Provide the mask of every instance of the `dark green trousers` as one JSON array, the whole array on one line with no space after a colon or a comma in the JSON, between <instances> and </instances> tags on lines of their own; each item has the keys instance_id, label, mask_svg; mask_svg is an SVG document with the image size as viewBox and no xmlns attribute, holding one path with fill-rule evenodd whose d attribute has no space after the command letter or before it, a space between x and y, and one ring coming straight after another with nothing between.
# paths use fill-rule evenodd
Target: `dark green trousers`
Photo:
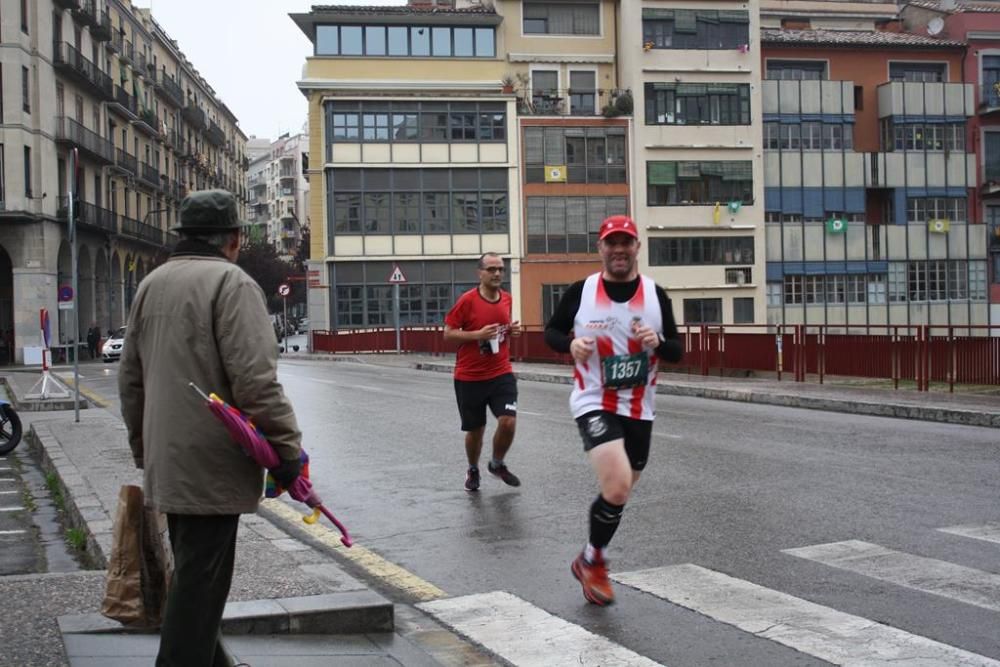
<instances>
[{"instance_id":1,"label":"dark green trousers","mask_svg":"<svg viewBox=\"0 0 1000 667\"><path fill-rule=\"evenodd\" d=\"M169 535L174 557L174 571L166 603L156 667L231 667L232 661L222 644L221 623L232 580L239 515L193 515L167 514Z\"/></svg>"}]
</instances>

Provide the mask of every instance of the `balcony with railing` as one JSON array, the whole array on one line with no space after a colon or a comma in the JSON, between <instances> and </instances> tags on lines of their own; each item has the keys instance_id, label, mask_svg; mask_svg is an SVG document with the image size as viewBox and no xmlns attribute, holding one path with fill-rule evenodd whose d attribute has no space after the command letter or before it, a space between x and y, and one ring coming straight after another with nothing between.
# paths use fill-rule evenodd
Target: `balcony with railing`
<instances>
[{"instance_id":1,"label":"balcony with railing","mask_svg":"<svg viewBox=\"0 0 1000 667\"><path fill-rule=\"evenodd\" d=\"M110 107L113 110L124 112L131 118L137 117L138 113L138 108L136 98L130 94L119 85L114 85L114 98Z\"/></svg>"},{"instance_id":2,"label":"balcony with railing","mask_svg":"<svg viewBox=\"0 0 1000 667\"><path fill-rule=\"evenodd\" d=\"M92 26L96 24L98 20L98 12L95 0L82 0L72 12L74 19L85 25Z\"/></svg>"},{"instance_id":3,"label":"balcony with railing","mask_svg":"<svg viewBox=\"0 0 1000 667\"><path fill-rule=\"evenodd\" d=\"M149 108L142 108L138 115L138 121L135 122L135 127L143 133L153 137L159 137L159 129L160 123L154 110Z\"/></svg>"},{"instance_id":4,"label":"balcony with railing","mask_svg":"<svg viewBox=\"0 0 1000 667\"><path fill-rule=\"evenodd\" d=\"M119 215L120 235L162 247L165 243L165 235L163 230L157 227L129 218Z\"/></svg>"},{"instance_id":5,"label":"balcony with railing","mask_svg":"<svg viewBox=\"0 0 1000 667\"><path fill-rule=\"evenodd\" d=\"M113 144L96 133L88 129L72 118L64 117L56 117L56 142L69 144L78 147L80 151L101 162L108 164L114 164L114 148Z\"/></svg>"},{"instance_id":6,"label":"balcony with railing","mask_svg":"<svg viewBox=\"0 0 1000 667\"><path fill-rule=\"evenodd\" d=\"M133 43L128 40L124 40L120 54L121 58L125 60L130 64L134 66L135 64L135 52Z\"/></svg>"},{"instance_id":7,"label":"balcony with railing","mask_svg":"<svg viewBox=\"0 0 1000 667\"><path fill-rule=\"evenodd\" d=\"M124 171L133 175L138 175L138 163L137 158L129 154L124 150L120 148L115 148L115 166Z\"/></svg>"},{"instance_id":8,"label":"balcony with railing","mask_svg":"<svg viewBox=\"0 0 1000 667\"><path fill-rule=\"evenodd\" d=\"M155 167L144 162L140 163L140 171L138 175L140 179L144 181L148 184L156 188L160 188L161 187L159 170Z\"/></svg>"},{"instance_id":9,"label":"balcony with railing","mask_svg":"<svg viewBox=\"0 0 1000 667\"><path fill-rule=\"evenodd\" d=\"M135 53L135 70L138 75L145 77L147 74L147 59L145 53L137 49Z\"/></svg>"},{"instance_id":10,"label":"balcony with railing","mask_svg":"<svg viewBox=\"0 0 1000 667\"><path fill-rule=\"evenodd\" d=\"M522 95L518 99L518 113L522 115L561 116L593 116L602 114L606 116L630 116L633 111L632 96L628 90L608 89L538 89Z\"/></svg>"},{"instance_id":11,"label":"balcony with railing","mask_svg":"<svg viewBox=\"0 0 1000 667\"><path fill-rule=\"evenodd\" d=\"M165 70L160 70L156 84L162 91L167 101L179 108L185 107L185 96L183 90L174 78L165 72Z\"/></svg>"},{"instance_id":12,"label":"balcony with railing","mask_svg":"<svg viewBox=\"0 0 1000 667\"><path fill-rule=\"evenodd\" d=\"M979 110L979 115L987 115L1000 112L1000 82L993 82L980 85Z\"/></svg>"},{"instance_id":13,"label":"balcony with railing","mask_svg":"<svg viewBox=\"0 0 1000 667\"><path fill-rule=\"evenodd\" d=\"M53 63L56 69L62 72L79 83L89 86L95 92L107 100L112 100L114 96L114 85L112 79L70 44L63 42L57 42L53 44L54 59Z\"/></svg>"},{"instance_id":14,"label":"balcony with railing","mask_svg":"<svg viewBox=\"0 0 1000 667\"><path fill-rule=\"evenodd\" d=\"M207 129L207 120L205 112L192 100L188 100L187 104L182 110L182 116L197 130L203 130Z\"/></svg>"},{"instance_id":15,"label":"balcony with railing","mask_svg":"<svg viewBox=\"0 0 1000 667\"><path fill-rule=\"evenodd\" d=\"M215 146L220 147L224 145L226 140L224 132L221 127L217 125L214 121L209 121L209 128L205 135L207 140Z\"/></svg>"},{"instance_id":16,"label":"balcony with railing","mask_svg":"<svg viewBox=\"0 0 1000 667\"><path fill-rule=\"evenodd\" d=\"M117 233L116 215L111 211L87 202L80 202L78 196L74 200L74 218L77 223L112 233ZM57 214L57 219L64 221L69 221L69 196L59 196Z\"/></svg>"},{"instance_id":17,"label":"balcony with railing","mask_svg":"<svg viewBox=\"0 0 1000 667\"><path fill-rule=\"evenodd\" d=\"M91 27L91 35L95 41L105 42L110 40L113 32L111 20L107 11L103 10L99 10L96 14L96 18Z\"/></svg>"}]
</instances>

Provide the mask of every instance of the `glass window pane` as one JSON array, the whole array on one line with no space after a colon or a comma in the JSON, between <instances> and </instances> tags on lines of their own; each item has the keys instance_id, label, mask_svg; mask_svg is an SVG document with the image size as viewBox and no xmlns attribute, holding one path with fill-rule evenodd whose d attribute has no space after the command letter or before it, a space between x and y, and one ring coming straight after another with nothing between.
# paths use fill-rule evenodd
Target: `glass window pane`
<instances>
[{"instance_id":1,"label":"glass window pane","mask_svg":"<svg viewBox=\"0 0 1000 667\"><path fill-rule=\"evenodd\" d=\"M433 56L443 56L447 57L452 55L451 37L451 29L447 27L432 27L433 43Z\"/></svg>"},{"instance_id":2,"label":"glass window pane","mask_svg":"<svg viewBox=\"0 0 1000 667\"><path fill-rule=\"evenodd\" d=\"M338 26L330 26L322 25L316 27L316 51L317 55L339 55Z\"/></svg>"},{"instance_id":3,"label":"glass window pane","mask_svg":"<svg viewBox=\"0 0 1000 667\"><path fill-rule=\"evenodd\" d=\"M399 55L403 56L408 55L408 35L409 29L406 27L396 26L388 27L388 55Z\"/></svg>"},{"instance_id":4,"label":"glass window pane","mask_svg":"<svg viewBox=\"0 0 1000 667\"><path fill-rule=\"evenodd\" d=\"M362 55L362 26L341 26L341 55Z\"/></svg>"},{"instance_id":5,"label":"glass window pane","mask_svg":"<svg viewBox=\"0 0 1000 667\"><path fill-rule=\"evenodd\" d=\"M411 50L411 55L416 56L430 56L430 28L425 26L417 26L410 28Z\"/></svg>"},{"instance_id":6,"label":"glass window pane","mask_svg":"<svg viewBox=\"0 0 1000 667\"><path fill-rule=\"evenodd\" d=\"M475 55L478 57L493 57L495 54L495 34L493 28L475 28Z\"/></svg>"},{"instance_id":7,"label":"glass window pane","mask_svg":"<svg viewBox=\"0 0 1000 667\"><path fill-rule=\"evenodd\" d=\"M386 54L386 30L384 26L365 26L366 48L366 55L381 56Z\"/></svg>"},{"instance_id":8,"label":"glass window pane","mask_svg":"<svg viewBox=\"0 0 1000 667\"><path fill-rule=\"evenodd\" d=\"M454 55L458 57L471 57L474 55L473 40L473 28L460 28L456 27L454 30Z\"/></svg>"}]
</instances>

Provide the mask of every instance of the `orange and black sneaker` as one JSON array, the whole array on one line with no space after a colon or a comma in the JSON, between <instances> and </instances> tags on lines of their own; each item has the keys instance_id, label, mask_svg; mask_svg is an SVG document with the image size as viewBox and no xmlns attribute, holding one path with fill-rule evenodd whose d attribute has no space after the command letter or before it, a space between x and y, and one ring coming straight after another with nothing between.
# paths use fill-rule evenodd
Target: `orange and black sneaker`
<instances>
[{"instance_id":1,"label":"orange and black sneaker","mask_svg":"<svg viewBox=\"0 0 1000 667\"><path fill-rule=\"evenodd\" d=\"M605 606L614 603L614 594L608 577L607 564L601 557L593 563L587 562L582 553L572 563L571 570L574 576L581 584L584 596L589 602L598 606Z\"/></svg>"}]
</instances>

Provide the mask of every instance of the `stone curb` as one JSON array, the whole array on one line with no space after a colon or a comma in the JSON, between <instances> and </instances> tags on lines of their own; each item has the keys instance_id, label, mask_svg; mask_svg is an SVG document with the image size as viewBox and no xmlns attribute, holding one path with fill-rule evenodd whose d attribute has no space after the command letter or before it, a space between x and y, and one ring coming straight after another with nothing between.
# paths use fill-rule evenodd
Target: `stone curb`
<instances>
[{"instance_id":1,"label":"stone curb","mask_svg":"<svg viewBox=\"0 0 1000 667\"><path fill-rule=\"evenodd\" d=\"M879 416L992 428L1000 428L1000 415L955 408L929 407L913 405L758 391L751 389L729 389L671 382L657 384L657 393L664 394L771 405L875 416ZM516 371L515 375L520 379L531 381L572 384L572 376L534 371ZM420 370L449 373L453 372L453 366L444 363L418 362L410 366Z\"/></svg>"},{"instance_id":2,"label":"stone curb","mask_svg":"<svg viewBox=\"0 0 1000 667\"><path fill-rule=\"evenodd\" d=\"M54 476L62 497L67 526L83 531L86 539L84 551L88 564L98 569L106 569L112 542L112 519L103 508L99 498L79 470L64 452L61 444L45 423L32 425L25 437L29 450L46 474Z\"/></svg>"},{"instance_id":3,"label":"stone curb","mask_svg":"<svg viewBox=\"0 0 1000 667\"><path fill-rule=\"evenodd\" d=\"M365 590L332 593L312 596L232 602L226 604L222 628L225 635L286 635L390 633L394 631L394 609L392 603L374 591ZM157 628L128 628L99 614L64 615L57 619L61 634L157 634Z\"/></svg>"}]
</instances>

